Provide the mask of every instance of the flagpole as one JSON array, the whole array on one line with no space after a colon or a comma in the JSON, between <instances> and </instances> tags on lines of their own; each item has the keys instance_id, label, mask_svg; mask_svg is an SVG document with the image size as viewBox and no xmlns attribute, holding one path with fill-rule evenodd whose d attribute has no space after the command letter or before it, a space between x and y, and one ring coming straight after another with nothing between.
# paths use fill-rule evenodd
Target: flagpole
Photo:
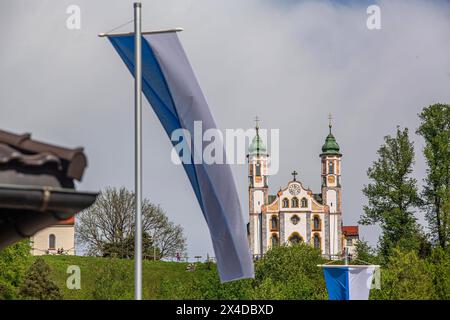
<instances>
[{"instance_id":1,"label":"flagpole","mask_svg":"<svg viewBox=\"0 0 450 320\"><path fill-rule=\"evenodd\" d=\"M141 126L142 122L142 74L141 39L141 3L137 1L134 5L134 33L135 55L135 207L135 290L135 300L142 300L142 215L141 211L142 195L142 130Z\"/></svg>"}]
</instances>

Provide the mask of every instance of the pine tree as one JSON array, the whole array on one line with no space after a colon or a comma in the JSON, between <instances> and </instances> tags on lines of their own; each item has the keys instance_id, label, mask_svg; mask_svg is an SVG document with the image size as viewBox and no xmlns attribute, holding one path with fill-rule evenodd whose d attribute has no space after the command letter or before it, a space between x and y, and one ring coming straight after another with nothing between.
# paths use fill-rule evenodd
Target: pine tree
<instances>
[{"instance_id":1,"label":"pine tree","mask_svg":"<svg viewBox=\"0 0 450 320\"><path fill-rule=\"evenodd\" d=\"M414 162L414 147L410 141L407 127L403 130L397 127L396 137L387 136L384 138L385 142L377 152L379 157L367 171L371 183L364 187L363 192L368 200L368 205L364 206L364 213L358 222L364 225L380 224L382 231L379 243L380 247L380 253L384 256L388 256L393 247L400 247L406 249L420 249L420 230L414 215L413 209L421 204L418 193L415 179L411 177L412 169Z\"/></svg>"},{"instance_id":2,"label":"pine tree","mask_svg":"<svg viewBox=\"0 0 450 320\"><path fill-rule=\"evenodd\" d=\"M42 258L38 258L31 266L27 272L24 280L19 290L20 295L25 299L44 300L55 300L62 299L60 291L58 287L50 278L50 268L45 262Z\"/></svg>"},{"instance_id":3,"label":"pine tree","mask_svg":"<svg viewBox=\"0 0 450 320\"><path fill-rule=\"evenodd\" d=\"M422 195L425 201L425 206L427 210L426 216L429 227L432 233L432 238L444 249L449 245L450 237L450 136L450 105L440 104L435 104L423 109L419 115L421 123L417 131L425 140L425 146L423 150L428 168Z\"/></svg>"}]
</instances>

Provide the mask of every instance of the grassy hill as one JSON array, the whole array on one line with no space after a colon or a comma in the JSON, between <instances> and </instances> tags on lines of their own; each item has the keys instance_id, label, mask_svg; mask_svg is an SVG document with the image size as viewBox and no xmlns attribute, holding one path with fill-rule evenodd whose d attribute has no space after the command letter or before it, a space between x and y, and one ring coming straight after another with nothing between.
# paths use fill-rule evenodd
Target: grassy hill
<instances>
[{"instance_id":1,"label":"grassy hill","mask_svg":"<svg viewBox=\"0 0 450 320\"><path fill-rule=\"evenodd\" d=\"M65 299L94 299L98 291L107 290L119 292L126 292L132 299L134 290L133 286L134 280L134 260L112 260L107 258L95 257L69 256L43 256L44 260L50 267L52 271L52 278L58 285ZM201 276L203 270L191 272L186 271L187 263L156 261L143 261L143 299L159 299L163 298L160 291L162 282L170 284L172 282L187 281L193 277ZM76 265L80 267L81 273L81 290L71 290L67 288L66 281L70 274L67 274L67 268L71 265ZM116 273L111 275L112 269ZM114 267L110 268L113 263Z\"/></svg>"}]
</instances>

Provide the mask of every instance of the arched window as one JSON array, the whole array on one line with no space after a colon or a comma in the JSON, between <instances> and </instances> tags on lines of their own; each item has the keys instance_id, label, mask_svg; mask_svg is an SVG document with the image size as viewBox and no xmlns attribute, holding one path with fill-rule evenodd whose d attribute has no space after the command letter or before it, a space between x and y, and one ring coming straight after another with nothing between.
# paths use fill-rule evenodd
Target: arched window
<instances>
[{"instance_id":1,"label":"arched window","mask_svg":"<svg viewBox=\"0 0 450 320\"><path fill-rule=\"evenodd\" d=\"M276 216L272 216L271 221L271 229L274 230L278 229L278 220Z\"/></svg>"},{"instance_id":2,"label":"arched window","mask_svg":"<svg viewBox=\"0 0 450 320\"><path fill-rule=\"evenodd\" d=\"M320 236L317 234L315 234L314 237L314 248L316 249L320 249L321 246L320 241Z\"/></svg>"},{"instance_id":3,"label":"arched window","mask_svg":"<svg viewBox=\"0 0 450 320\"><path fill-rule=\"evenodd\" d=\"M295 233L292 233L288 240L292 244L297 244L303 242L303 239L297 232L293 232Z\"/></svg>"},{"instance_id":4,"label":"arched window","mask_svg":"<svg viewBox=\"0 0 450 320\"><path fill-rule=\"evenodd\" d=\"M255 168L256 166L256 176L261 176L261 164L258 162L257 161Z\"/></svg>"},{"instance_id":5,"label":"arched window","mask_svg":"<svg viewBox=\"0 0 450 320\"><path fill-rule=\"evenodd\" d=\"M56 247L56 236L54 234L50 234L49 237L49 249L55 249Z\"/></svg>"},{"instance_id":6,"label":"arched window","mask_svg":"<svg viewBox=\"0 0 450 320\"><path fill-rule=\"evenodd\" d=\"M295 225L297 225L299 223L300 219L297 215L293 215L291 218L291 222Z\"/></svg>"},{"instance_id":7,"label":"arched window","mask_svg":"<svg viewBox=\"0 0 450 320\"><path fill-rule=\"evenodd\" d=\"M279 240L277 235L275 234L273 234L271 238L271 242L272 246L273 247L277 246L279 244Z\"/></svg>"},{"instance_id":8,"label":"arched window","mask_svg":"<svg viewBox=\"0 0 450 320\"><path fill-rule=\"evenodd\" d=\"M329 174L334 174L334 166L333 161L329 161L329 167L328 165L329 170Z\"/></svg>"},{"instance_id":9,"label":"arched window","mask_svg":"<svg viewBox=\"0 0 450 320\"><path fill-rule=\"evenodd\" d=\"M313 229L316 230L320 230L321 228L320 218L318 216L314 216L313 221Z\"/></svg>"},{"instance_id":10,"label":"arched window","mask_svg":"<svg viewBox=\"0 0 450 320\"><path fill-rule=\"evenodd\" d=\"M289 206L289 200L286 198L284 198L282 202L283 209L284 208L288 208Z\"/></svg>"},{"instance_id":11,"label":"arched window","mask_svg":"<svg viewBox=\"0 0 450 320\"><path fill-rule=\"evenodd\" d=\"M307 208L308 206L308 200L306 198L302 198L301 203L301 207L303 208Z\"/></svg>"},{"instance_id":12,"label":"arched window","mask_svg":"<svg viewBox=\"0 0 450 320\"><path fill-rule=\"evenodd\" d=\"M291 201L292 204L291 207L298 208L299 206L299 201L297 197L293 197Z\"/></svg>"}]
</instances>

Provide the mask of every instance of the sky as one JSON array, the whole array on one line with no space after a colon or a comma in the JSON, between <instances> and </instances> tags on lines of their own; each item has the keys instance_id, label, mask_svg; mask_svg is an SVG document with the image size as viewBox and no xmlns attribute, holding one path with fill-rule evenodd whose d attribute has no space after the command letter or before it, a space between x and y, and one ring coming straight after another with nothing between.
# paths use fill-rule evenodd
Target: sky
<instances>
[{"instance_id":1,"label":"sky","mask_svg":"<svg viewBox=\"0 0 450 320\"><path fill-rule=\"evenodd\" d=\"M400 0L396 1L196 0L143 0L143 30L179 27L185 28L179 35L220 129L251 128L256 114L261 120L262 128L280 129L280 171L269 179L270 192L274 193L289 181L293 170L299 172L298 179L316 193L320 191L320 150L328 131L328 113L333 114L333 131L342 151L343 220L346 225L356 224L366 201L361 190L368 182L366 174L385 135L394 134L397 125L409 128L416 148L415 177L421 184L426 168L421 152L423 141L414 134L419 122L417 115L423 107L437 102L450 103L450 5L448 1ZM90 162L82 182L76 185L79 190L98 191L108 186L133 188L134 182L134 118L133 79L107 39L97 37L98 33L110 30L134 18L132 1L90 0L1 0L0 5L0 128L16 133L31 132L35 139L70 147L83 146ZM214 256L207 227L183 169L173 164L170 157L171 145L154 113L144 99L143 110L143 194L149 200L162 206L171 220L183 226L188 244L188 255ZM246 222L248 211L247 165L233 165L233 171ZM368 30L366 7L375 3L381 7L381 30ZM68 30L66 8L77 4L81 10L81 30ZM360 227L360 237L375 245L379 235L378 227ZM132 31L131 23L116 31ZM417 212L418 221L423 221L423 213Z\"/></svg>"}]
</instances>

